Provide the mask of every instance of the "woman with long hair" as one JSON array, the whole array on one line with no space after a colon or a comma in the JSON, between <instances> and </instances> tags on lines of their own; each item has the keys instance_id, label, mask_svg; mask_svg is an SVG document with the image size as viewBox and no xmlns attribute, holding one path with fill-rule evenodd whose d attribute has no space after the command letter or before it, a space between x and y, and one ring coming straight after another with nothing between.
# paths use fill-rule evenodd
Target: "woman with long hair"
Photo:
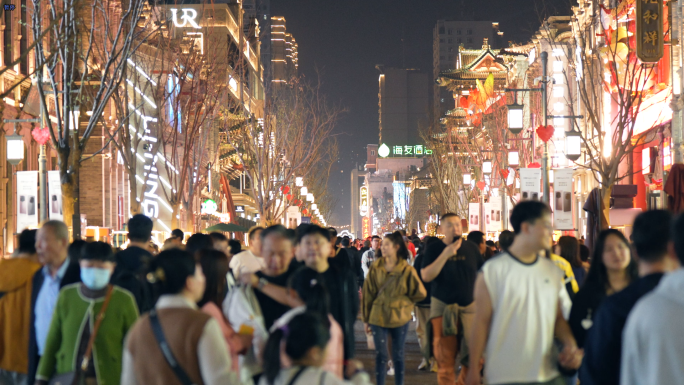
<instances>
[{"instance_id":1,"label":"woman with long hair","mask_svg":"<svg viewBox=\"0 0 684 385\"><path fill-rule=\"evenodd\" d=\"M593 323L593 318L599 306L606 297L622 290L638 277L637 266L631 255L631 250L628 241L620 231L613 229L601 231L596 241L590 268L583 286L575 296L569 319L569 323L579 348L584 346L586 336Z\"/></svg>"},{"instance_id":2,"label":"woman with long hair","mask_svg":"<svg viewBox=\"0 0 684 385\"><path fill-rule=\"evenodd\" d=\"M234 384L240 384L238 376L232 369L231 358L219 324L213 317L198 310L197 303L203 298L205 289L205 277L201 266L189 252L178 249L170 249L162 252L151 263L148 280L154 284L161 295L152 311L139 319L128 334L125 346L121 383L129 385L143 384L150 385L160 385L173 383ZM176 371L170 366L173 361L176 365ZM160 349L165 344L167 349Z\"/></svg>"},{"instance_id":3,"label":"woman with long hair","mask_svg":"<svg viewBox=\"0 0 684 385\"><path fill-rule=\"evenodd\" d=\"M235 332L221 310L223 302L228 292L227 276L229 269L227 256L222 252L214 249L202 249L196 253L196 258L205 273L206 282L204 294L198 305L203 312L213 317L218 323L231 353L232 367L235 372L239 371L238 355L243 352L251 345L252 335L240 335Z\"/></svg>"},{"instance_id":4,"label":"woman with long hair","mask_svg":"<svg viewBox=\"0 0 684 385\"><path fill-rule=\"evenodd\" d=\"M414 304L426 298L426 291L416 271L407 261L409 253L403 238L400 232L395 232L385 236L377 259L372 265L364 283L362 312L366 333L372 332L376 348L376 375L377 385L384 385L386 376L388 335L392 337L392 356L395 373L395 385L404 385L404 346L408 328L408 324L412 319Z\"/></svg>"},{"instance_id":5,"label":"woman with long hair","mask_svg":"<svg viewBox=\"0 0 684 385\"><path fill-rule=\"evenodd\" d=\"M264 372L259 381L259 385L352 385L371 385L368 374L362 371L362 364L355 360L349 360L346 372L349 381L345 381L326 371L322 367L324 363L326 347L330 338L329 329L325 326L324 319L319 314L307 311L294 317L286 324L279 327L271 333L264 349L263 361ZM291 359L292 366L283 369L281 359L281 348L284 344L284 353Z\"/></svg>"},{"instance_id":6,"label":"woman with long hair","mask_svg":"<svg viewBox=\"0 0 684 385\"><path fill-rule=\"evenodd\" d=\"M586 272L583 267L582 262L580 259L580 245L578 239L572 236L561 236L558 241L558 242L554 247L555 254L559 255L569 262L576 280L579 286L582 287L586 276Z\"/></svg>"}]
</instances>

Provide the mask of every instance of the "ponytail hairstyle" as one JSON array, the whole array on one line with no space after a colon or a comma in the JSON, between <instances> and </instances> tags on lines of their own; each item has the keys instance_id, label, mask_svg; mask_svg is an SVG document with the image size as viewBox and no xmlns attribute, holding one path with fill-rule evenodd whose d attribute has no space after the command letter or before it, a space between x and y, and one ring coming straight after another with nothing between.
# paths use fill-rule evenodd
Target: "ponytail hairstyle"
<instances>
[{"instance_id":1,"label":"ponytail hairstyle","mask_svg":"<svg viewBox=\"0 0 684 385\"><path fill-rule=\"evenodd\" d=\"M264 374L269 385L273 385L281 369L280 352L281 341L285 340L285 353L294 361L302 359L311 348L318 347L324 350L330 338L329 329L323 325L321 317L316 313L307 311L294 317L288 324L274 331L269 337L264 350L263 360Z\"/></svg>"},{"instance_id":2,"label":"ponytail hairstyle","mask_svg":"<svg viewBox=\"0 0 684 385\"><path fill-rule=\"evenodd\" d=\"M394 231L396 232L390 233L385 235L385 240L389 240L393 244L399 246L399 247L396 253L398 259L408 260L410 255L402 234L398 231ZM379 257L382 257L381 249L378 250Z\"/></svg>"},{"instance_id":3,"label":"ponytail hairstyle","mask_svg":"<svg viewBox=\"0 0 684 385\"><path fill-rule=\"evenodd\" d=\"M325 285L323 284L321 275L316 271L308 267L302 267L291 276L288 283L288 287L294 290L300 298L305 304L307 311L318 314L321 318L323 323L326 328L330 328L330 322L328 316L330 312L329 294Z\"/></svg>"},{"instance_id":4,"label":"ponytail hairstyle","mask_svg":"<svg viewBox=\"0 0 684 385\"><path fill-rule=\"evenodd\" d=\"M150 264L150 271L147 275L147 280L154 286L155 300L159 295L172 294L179 294L186 286L187 279L195 274L196 266L196 262L192 255L186 251L175 248L164 250L153 259Z\"/></svg>"}]
</instances>

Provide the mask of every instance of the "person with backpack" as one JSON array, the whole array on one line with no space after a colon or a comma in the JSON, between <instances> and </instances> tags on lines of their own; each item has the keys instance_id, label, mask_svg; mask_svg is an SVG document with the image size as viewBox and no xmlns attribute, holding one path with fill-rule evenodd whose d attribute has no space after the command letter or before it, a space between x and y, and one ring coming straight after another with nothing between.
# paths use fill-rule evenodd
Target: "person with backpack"
<instances>
[{"instance_id":1,"label":"person with backpack","mask_svg":"<svg viewBox=\"0 0 684 385\"><path fill-rule=\"evenodd\" d=\"M128 247L116 254L116 267L111 279L111 283L127 290L134 296L140 312L144 313L150 310L154 305L153 299L154 295L151 286L146 279L146 275L148 271L148 267L153 257L148 248L152 233L153 223L150 218L142 214L135 214L128 222L128 232L127 236L129 241Z\"/></svg>"},{"instance_id":2,"label":"person with backpack","mask_svg":"<svg viewBox=\"0 0 684 385\"><path fill-rule=\"evenodd\" d=\"M233 370L229 351L218 322L210 315L200 311L196 304L202 299L205 289L205 278L201 266L190 253L179 249L164 250L151 264L149 278L161 294L153 310L139 319L130 331L126 339L121 378L121 384L132 385L140 384L151 385L182 384L229 385L240 384L238 376ZM164 345L168 349L160 349Z\"/></svg>"},{"instance_id":3,"label":"person with backpack","mask_svg":"<svg viewBox=\"0 0 684 385\"><path fill-rule=\"evenodd\" d=\"M82 282L66 286L60 291L52 318L43 353L38 366L35 385L47 384L51 379L54 383L96 385L115 385L120 383L123 344L126 334L138 318L138 310L133 296L125 290L109 284L110 277L114 269L115 258L110 245L103 242L94 242L84 245L80 259L80 273Z\"/></svg>"},{"instance_id":4,"label":"person with backpack","mask_svg":"<svg viewBox=\"0 0 684 385\"><path fill-rule=\"evenodd\" d=\"M330 338L330 334L319 314L312 312L306 312L296 316L285 325L278 328L269 336L264 353L264 375L260 378L259 385L371 385L369 375L363 371L363 365L358 360L349 360L345 373L350 380L345 381L326 371L322 367L324 363L326 347ZM281 347L284 341L284 352L291 359L292 366L282 369L281 360Z\"/></svg>"},{"instance_id":5,"label":"person with backpack","mask_svg":"<svg viewBox=\"0 0 684 385\"><path fill-rule=\"evenodd\" d=\"M367 333L372 332L376 348L376 377L377 385L384 385L386 376L388 335L392 337L392 357L396 376L395 385L404 385L404 346L415 303L424 299L427 293L416 271L407 261L410 257L410 253L407 248L403 236L397 231L384 238L378 257L371 267L363 288L363 304L362 309L364 325Z\"/></svg>"}]
</instances>

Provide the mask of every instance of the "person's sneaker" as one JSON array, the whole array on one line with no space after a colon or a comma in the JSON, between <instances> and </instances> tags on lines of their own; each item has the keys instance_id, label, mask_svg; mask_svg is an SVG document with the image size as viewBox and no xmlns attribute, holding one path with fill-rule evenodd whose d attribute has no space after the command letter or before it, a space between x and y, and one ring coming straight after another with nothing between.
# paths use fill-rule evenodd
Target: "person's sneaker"
<instances>
[{"instance_id":1,"label":"person's sneaker","mask_svg":"<svg viewBox=\"0 0 684 385\"><path fill-rule=\"evenodd\" d=\"M391 360L387 362L389 363L388 364L389 368L387 372L387 375L390 376L394 376L395 374L395 372L392 361Z\"/></svg>"},{"instance_id":2,"label":"person's sneaker","mask_svg":"<svg viewBox=\"0 0 684 385\"><path fill-rule=\"evenodd\" d=\"M431 372L437 373L438 371L438 366L435 360L433 359L431 359L430 373Z\"/></svg>"},{"instance_id":3,"label":"person's sneaker","mask_svg":"<svg viewBox=\"0 0 684 385\"><path fill-rule=\"evenodd\" d=\"M427 362L425 358L424 357L419 365L418 369L419 371L423 371L428 369L427 366L428 366Z\"/></svg>"}]
</instances>

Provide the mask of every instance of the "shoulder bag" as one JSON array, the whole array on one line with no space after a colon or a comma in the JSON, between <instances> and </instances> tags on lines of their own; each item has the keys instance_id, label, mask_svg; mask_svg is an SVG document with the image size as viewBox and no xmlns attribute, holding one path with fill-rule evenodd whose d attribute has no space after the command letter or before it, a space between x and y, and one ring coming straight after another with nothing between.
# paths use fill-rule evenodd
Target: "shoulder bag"
<instances>
[{"instance_id":1,"label":"shoulder bag","mask_svg":"<svg viewBox=\"0 0 684 385\"><path fill-rule=\"evenodd\" d=\"M151 309L149 316L154 336L165 359L172 369L180 382L184 385L194 385L194 383L175 358L167 342L155 309Z\"/></svg>"},{"instance_id":2,"label":"shoulder bag","mask_svg":"<svg viewBox=\"0 0 684 385\"><path fill-rule=\"evenodd\" d=\"M51 385L80 385L85 384L85 379L82 374L87 370L90 360L95 339L101 324L105 316L105 313L110 301L113 290L113 286L109 285L103 304L95 320L95 323L86 348L81 364L80 371L78 370L53 376L48 384Z\"/></svg>"}]
</instances>

